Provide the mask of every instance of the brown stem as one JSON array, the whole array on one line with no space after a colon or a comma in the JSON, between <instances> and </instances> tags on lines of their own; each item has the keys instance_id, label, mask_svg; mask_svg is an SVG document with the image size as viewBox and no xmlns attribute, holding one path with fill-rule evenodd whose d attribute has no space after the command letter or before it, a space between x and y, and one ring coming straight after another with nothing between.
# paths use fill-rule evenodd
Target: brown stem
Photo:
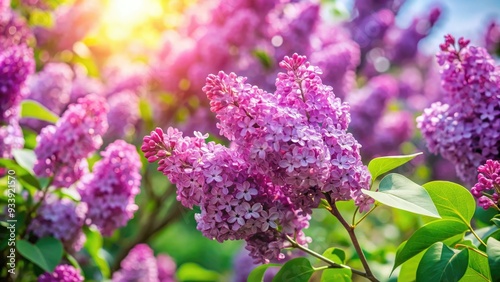
<instances>
[{"instance_id":1,"label":"brown stem","mask_svg":"<svg viewBox=\"0 0 500 282\"><path fill-rule=\"evenodd\" d=\"M367 275L366 278L372 281L379 281L373 274L369 266L366 258L361 248L358 240L355 234L354 227L347 222L342 216L336 206L336 202L331 199L330 195L324 194L330 206L328 209L330 213L338 219L348 233L355 249L365 270Z\"/></svg>"}]
</instances>

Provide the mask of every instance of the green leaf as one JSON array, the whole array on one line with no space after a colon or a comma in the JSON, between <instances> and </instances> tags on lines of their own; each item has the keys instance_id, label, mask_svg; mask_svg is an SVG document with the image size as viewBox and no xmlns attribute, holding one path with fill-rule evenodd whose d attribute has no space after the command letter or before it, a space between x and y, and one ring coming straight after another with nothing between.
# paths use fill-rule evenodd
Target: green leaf
<instances>
[{"instance_id":1,"label":"green leaf","mask_svg":"<svg viewBox=\"0 0 500 282\"><path fill-rule=\"evenodd\" d=\"M266 51L262 50L254 50L253 53L253 55L257 58L264 68L268 70L272 67L273 63L272 59L271 58Z\"/></svg>"},{"instance_id":2,"label":"green leaf","mask_svg":"<svg viewBox=\"0 0 500 282\"><path fill-rule=\"evenodd\" d=\"M497 216L494 216L491 220L496 226L500 228L500 215L495 215Z\"/></svg>"},{"instance_id":3,"label":"green leaf","mask_svg":"<svg viewBox=\"0 0 500 282\"><path fill-rule=\"evenodd\" d=\"M139 101L139 107L140 115L145 124L147 130L151 130L154 126L153 119L153 111L151 105L146 99L142 98Z\"/></svg>"},{"instance_id":4,"label":"green leaf","mask_svg":"<svg viewBox=\"0 0 500 282\"><path fill-rule=\"evenodd\" d=\"M499 228L493 225L492 225L475 230L475 233L482 239L480 240L486 241L490 236L494 236L495 233L499 231ZM471 241L473 246L481 246L481 244L477 238L471 233L470 233L464 237L466 238L464 239Z\"/></svg>"},{"instance_id":5,"label":"green leaf","mask_svg":"<svg viewBox=\"0 0 500 282\"><path fill-rule=\"evenodd\" d=\"M380 182L379 187L379 191L376 192L363 189L361 191L365 194L371 197L377 201L388 206L389 206L414 213L439 218L439 214L431 198L425 189L421 186L413 182L407 178L399 174L392 173L385 176Z\"/></svg>"},{"instance_id":6,"label":"green leaf","mask_svg":"<svg viewBox=\"0 0 500 282\"><path fill-rule=\"evenodd\" d=\"M18 179L20 183L24 185L28 185L37 189L41 188L39 181L28 171L24 168L19 165L14 161L9 159L0 159L0 167L4 167L8 170L15 170L15 176L17 181Z\"/></svg>"},{"instance_id":7,"label":"green leaf","mask_svg":"<svg viewBox=\"0 0 500 282\"><path fill-rule=\"evenodd\" d=\"M421 260L424 254L424 252L422 252L408 260L404 263L402 264L401 268L397 277L397 281L400 282L415 281L416 279L416 271Z\"/></svg>"},{"instance_id":8,"label":"green leaf","mask_svg":"<svg viewBox=\"0 0 500 282\"><path fill-rule=\"evenodd\" d=\"M491 279L490 270L488 264L488 258L484 255L477 252L478 251L469 250L469 260L468 267L464 275L460 281L465 282L492 281Z\"/></svg>"},{"instance_id":9,"label":"green leaf","mask_svg":"<svg viewBox=\"0 0 500 282\"><path fill-rule=\"evenodd\" d=\"M372 182L378 177L383 174L404 164L411 160L417 156L423 153L417 153L415 154L409 155L391 156L387 156L375 158L370 161L368 165L368 168L372 177Z\"/></svg>"},{"instance_id":10,"label":"green leaf","mask_svg":"<svg viewBox=\"0 0 500 282\"><path fill-rule=\"evenodd\" d=\"M451 238L456 235L464 233L469 228L463 223L455 219L440 219L442 220L433 221L423 226L419 229L405 242L401 245L397 252L393 270L406 261L428 248L436 242L445 240Z\"/></svg>"},{"instance_id":11,"label":"green leaf","mask_svg":"<svg viewBox=\"0 0 500 282\"><path fill-rule=\"evenodd\" d=\"M208 270L195 263L184 263L178 268L177 272L177 276L180 281L217 281L219 278L219 274L214 271Z\"/></svg>"},{"instance_id":12,"label":"green leaf","mask_svg":"<svg viewBox=\"0 0 500 282\"><path fill-rule=\"evenodd\" d=\"M35 101L31 100L25 100L21 102L21 117L24 118L33 118L53 123L56 123L59 118L56 114L51 111L41 104Z\"/></svg>"},{"instance_id":13,"label":"green leaf","mask_svg":"<svg viewBox=\"0 0 500 282\"><path fill-rule=\"evenodd\" d=\"M19 240L16 245L18 252L24 257L35 264L39 266L44 270L48 272L53 272L56 266L60 263L63 253L63 247L62 243L58 240L52 237L44 237L37 241L35 245L25 240Z\"/></svg>"},{"instance_id":14,"label":"green leaf","mask_svg":"<svg viewBox=\"0 0 500 282\"><path fill-rule=\"evenodd\" d=\"M12 151L12 153L14 158L18 164L32 174L34 174L33 168L37 159L37 158L33 150L23 149L16 149Z\"/></svg>"},{"instance_id":15,"label":"green leaf","mask_svg":"<svg viewBox=\"0 0 500 282\"><path fill-rule=\"evenodd\" d=\"M301 257L290 260L283 265L283 266L273 279L273 282L289 281L292 282L308 282L314 271L308 259Z\"/></svg>"},{"instance_id":16,"label":"green leaf","mask_svg":"<svg viewBox=\"0 0 500 282\"><path fill-rule=\"evenodd\" d=\"M321 278L321 282L336 282L334 281L344 282L342 281L348 282L352 281L352 272L350 268L337 268L335 269L327 269L323 271ZM339 264L344 264L346 257L345 253L342 249L334 248L333 247L326 250L322 255Z\"/></svg>"},{"instance_id":17,"label":"green leaf","mask_svg":"<svg viewBox=\"0 0 500 282\"><path fill-rule=\"evenodd\" d=\"M102 276L106 278L110 277L110 271L108 263L105 259L103 255L102 248L103 240L102 236L98 230L94 228L87 227L83 229L86 236L86 241L84 247L87 251L101 272Z\"/></svg>"},{"instance_id":18,"label":"green leaf","mask_svg":"<svg viewBox=\"0 0 500 282\"><path fill-rule=\"evenodd\" d=\"M247 279L247 282L262 282L264 277L265 273L269 267L277 267L281 266L281 264L271 263L270 264L266 264L260 265L253 269L249 275Z\"/></svg>"},{"instance_id":19,"label":"green leaf","mask_svg":"<svg viewBox=\"0 0 500 282\"><path fill-rule=\"evenodd\" d=\"M446 218L455 218L461 220L469 226L475 211L475 201L471 193L464 187L458 184L446 181L434 181L424 184L423 186L427 191L432 199L441 217Z\"/></svg>"},{"instance_id":20,"label":"green leaf","mask_svg":"<svg viewBox=\"0 0 500 282\"><path fill-rule=\"evenodd\" d=\"M417 269L416 281L459 281L464 275L467 269L468 263L468 249L464 249L460 251L450 248L441 242L437 242L428 249L424 255Z\"/></svg>"},{"instance_id":21,"label":"green leaf","mask_svg":"<svg viewBox=\"0 0 500 282\"><path fill-rule=\"evenodd\" d=\"M494 238L490 237L487 241L487 245L486 252L488 256L488 262L490 269L492 281L500 281L500 241L499 241Z\"/></svg>"}]
</instances>

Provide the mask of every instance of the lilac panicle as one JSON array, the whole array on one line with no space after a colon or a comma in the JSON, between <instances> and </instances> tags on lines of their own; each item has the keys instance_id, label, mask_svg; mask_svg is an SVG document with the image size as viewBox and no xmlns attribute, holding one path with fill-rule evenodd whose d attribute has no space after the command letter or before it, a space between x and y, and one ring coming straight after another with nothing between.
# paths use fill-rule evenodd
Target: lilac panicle
<instances>
[{"instance_id":1,"label":"lilac panicle","mask_svg":"<svg viewBox=\"0 0 500 282\"><path fill-rule=\"evenodd\" d=\"M88 208L86 203L76 203L67 198L58 199L55 195L49 194L42 203L38 210L37 215L30 224L28 228L35 235L40 238L47 236L52 236L62 241L66 250L71 253L79 251L83 246L86 240L86 238L82 230L87 214Z\"/></svg>"},{"instance_id":2,"label":"lilac panicle","mask_svg":"<svg viewBox=\"0 0 500 282\"><path fill-rule=\"evenodd\" d=\"M139 107L139 99L136 93L129 90L115 93L107 97L108 105L110 109L107 116L109 127L108 131L106 134L106 138L112 139L123 138L125 137L134 130L136 125L140 118Z\"/></svg>"},{"instance_id":3,"label":"lilac panicle","mask_svg":"<svg viewBox=\"0 0 500 282\"><path fill-rule=\"evenodd\" d=\"M122 140L118 140L108 145L105 151L101 152L102 159L94 165L92 173L83 177L81 182L78 185L82 197L82 201L88 203L89 209L88 218L92 224L96 225L103 235L107 236L111 236L114 230L123 226L133 217L133 214L138 208L135 202L135 197L140 191L140 179L141 181L140 169L142 165L135 147Z\"/></svg>"},{"instance_id":4,"label":"lilac panicle","mask_svg":"<svg viewBox=\"0 0 500 282\"><path fill-rule=\"evenodd\" d=\"M114 282L144 281L151 282L159 282L157 262L154 256L153 250L149 246L145 244L140 244L133 247L125 258L120 264L121 269L113 273L112 280Z\"/></svg>"},{"instance_id":5,"label":"lilac panicle","mask_svg":"<svg viewBox=\"0 0 500 282\"><path fill-rule=\"evenodd\" d=\"M23 133L21 127L19 126L17 118L11 118L7 124L0 126L0 158L9 159L13 158L12 152L16 149L22 149L25 143ZM6 170L5 168L0 168L0 176L4 174Z\"/></svg>"},{"instance_id":6,"label":"lilac panicle","mask_svg":"<svg viewBox=\"0 0 500 282\"><path fill-rule=\"evenodd\" d=\"M478 172L477 183L472 187L471 192L478 201L478 204L485 210L493 206L495 206L498 210L500 207L500 161L496 160L487 160L485 164L479 166L477 170Z\"/></svg>"},{"instance_id":7,"label":"lilac panicle","mask_svg":"<svg viewBox=\"0 0 500 282\"><path fill-rule=\"evenodd\" d=\"M159 282L174 282L176 281L175 276L176 268L176 264L174 260L169 256L165 254L159 254L156 258L157 265L158 271L158 278Z\"/></svg>"},{"instance_id":8,"label":"lilac panicle","mask_svg":"<svg viewBox=\"0 0 500 282\"><path fill-rule=\"evenodd\" d=\"M44 273L38 277L38 282L80 282L85 281L79 270L70 265L62 264L56 267L52 273Z\"/></svg>"},{"instance_id":9,"label":"lilac panicle","mask_svg":"<svg viewBox=\"0 0 500 282\"><path fill-rule=\"evenodd\" d=\"M42 129L41 133L37 138L37 144L35 151L37 158L34 168L36 175L40 177L54 177L53 185L57 187L68 187L82 177L87 171L87 164L85 159L102 146L102 136L106 131L108 127L106 116L108 109L104 99L94 95L90 95L78 100L78 103L70 105L55 125L50 125Z\"/></svg>"},{"instance_id":10,"label":"lilac panicle","mask_svg":"<svg viewBox=\"0 0 500 282\"><path fill-rule=\"evenodd\" d=\"M6 49L0 49L0 122L4 122L17 114L17 106L27 93L25 82L29 75L31 75L34 71L35 65L33 55L33 51L25 45L9 47Z\"/></svg>"},{"instance_id":11,"label":"lilac panicle","mask_svg":"<svg viewBox=\"0 0 500 282\"><path fill-rule=\"evenodd\" d=\"M195 137L185 137L177 129L169 128L165 134L159 127L145 138L141 149L150 163L158 161L159 169L177 188L177 199L186 207L200 206L201 213L195 215L199 230L207 237L220 241L242 239L247 241L247 249L256 262L264 263L274 259L283 258L282 249L289 246L283 234L294 235L301 244L306 244L311 240L301 231L308 227L311 209L318 205L323 193L328 193L333 200L353 200L365 211L373 201L362 194L361 189L369 189L370 176L366 167L362 165L359 153L360 144L346 131L350 121L349 107L333 94L331 87L322 84L320 77L321 70L307 62L305 57L296 55L286 58L279 65L286 71L279 74L276 83L276 93L272 94L246 83L246 78L220 72L216 75L209 75L204 90L209 98L211 109L218 116L220 132L234 143L228 148L205 140L208 136L195 131ZM277 231L279 225L281 232Z\"/></svg>"},{"instance_id":12,"label":"lilac panicle","mask_svg":"<svg viewBox=\"0 0 500 282\"><path fill-rule=\"evenodd\" d=\"M8 8L2 12L2 8L0 6L0 51L11 47L25 45L31 40L33 36L31 31L25 20L16 13L9 8ZM9 4L10 3L0 4L1 5Z\"/></svg>"},{"instance_id":13,"label":"lilac panicle","mask_svg":"<svg viewBox=\"0 0 500 282\"><path fill-rule=\"evenodd\" d=\"M456 42L452 36L448 35L440 46L442 51L437 55L438 62L441 67L441 79L444 92L442 102L435 102L416 120L430 151L434 153L439 153L454 164L459 177L468 184L472 185L476 176L476 168L488 159L500 159L500 72L494 61L484 48L469 45L469 41L461 38Z\"/></svg>"}]
</instances>

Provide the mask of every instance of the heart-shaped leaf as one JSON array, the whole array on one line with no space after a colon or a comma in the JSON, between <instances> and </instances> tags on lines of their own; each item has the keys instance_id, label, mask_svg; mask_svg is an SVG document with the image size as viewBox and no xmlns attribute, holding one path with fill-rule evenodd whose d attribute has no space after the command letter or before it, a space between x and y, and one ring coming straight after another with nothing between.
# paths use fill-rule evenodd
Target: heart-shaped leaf
<instances>
[{"instance_id":1,"label":"heart-shaped leaf","mask_svg":"<svg viewBox=\"0 0 500 282\"><path fill-rule=\"evenodd\" d=\"M59 118L56 114L51 111L41 104L35 101L31 100L24 100L21 104L21 117L26 118L33 118L53 123L57 122Z\"/></svg>"},{"instance_id":2,"label":"heart-shaped leaf","mask_svg":"<svg viewBox=\"0 0 500 282\"><path fill-rule=\"evenodd\" d=\"M438 212L431 198L425 189L421 186L413 182L407 178L399 174L392 173L385 176L381 181L379 185L379 191L376 192L362 189L361 191L365 194L371 197L377 201L388 206L415 213L438 218L440 217Z\"/></svg>"},{"instance_id":3,"label":"heart-shaped leaf","mask_svg":"<svg viewBox=\"0 0 500 282\"><path fill-rule=\"evenodd\" d=\"M35 264L39 266L44 270L48 272L53 272L56 266L60 263L63 253L63 247L62 243L58 240L52 237L45 237L38 240L34 245L29 242L25 240L19 240L16 245L18 252L24 257Z\"/></svg>"},{"instance_id":4,"label":"heart-shaped leaf","mask_svg":"<svg viewBox=\"0 0 500 282\"><path fill-rule=\"evenodd\" d=\"M372 182L379 176L406 163L422 153L417 153L410 155L388 156L380 157L372 159L368 164L368 168L372 177Z\"/></svg>"},{"instance_id":5,"label":"heart-shaped leaf","mask_svg":"<svg viewBox=\"0 0 500 282\"><path fill-rule=\"evenodd\" d=\"M269 267L280 267L281 265L282 264L270 263L268 264L266 264L260 265L253 269L249 275L247 279L247 282L262 282L264 277L265 273Z\"/></svg>"},{"instance_id":6,"label":"heart-shaped leaf","mask_svg":"<svg viewBox=\"0 0 500 282\"><path fill-rule=\"evenodd\" d=\"M445 240L454 236L465 232L469 228L463 222L453 219L440 219L442 220L433 221L423 226L414 233L406 242L402 244L397 253L393 270L394 269L414 256L418 254L432 245L437 242Z\"/></svg>"},{"instance_id":7,"label":"heart-shaped leaf","mask_svg":"<svg viewBox=\"0 0 500 282\"><path fill-rule=\"evenodd\" d=\"M487 245L486 252L488 256L488 262L490 269L492 281L500 281L500 241L499 241L494 238L490 237L487 241Z\"/></svg>"},{"instance_id":8,"label":"heart-shaped leaf","mask_svg":"<svg viewBox=\"0 0 500 282\"><path fill-rule=\"evenodd\" d=\"M302 257L296 258L289 261L283 265L283 266L273 279L273 282L287 281L300 282L308 282L314 271L308 259Z\"/></svg>"},{"instance_id":9,"label":"heart-shaped leaf","mask_svg":"<svg viewBox=\"0 0 500 282\"><path fill-rule=\"evenodd\" d=\"M424 255L417 269L416 281L459 281L464 275L468 266L468 249L464 249L460 251L450 248L441 242L437 242L428 249Z\"/></svg>"}]
</instances>

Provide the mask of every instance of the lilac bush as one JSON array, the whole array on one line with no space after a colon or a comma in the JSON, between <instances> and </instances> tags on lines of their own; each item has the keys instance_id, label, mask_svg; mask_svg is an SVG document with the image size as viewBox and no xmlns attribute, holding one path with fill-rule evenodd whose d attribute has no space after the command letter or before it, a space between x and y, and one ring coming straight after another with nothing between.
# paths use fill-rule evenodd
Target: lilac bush
<instances>
[{"instance_id":1,"label":"lilac bush","mask_svg":"<svg viewBox=\"0 0 500 282\"><path fill-rule=\"evenodd\" d=\"M65 264L61 264L63 265L58 265L52 273L45 273L39 276L38 278L38 282L80 282L84 281L84 279L79 271L72 266Z\"/></svg>"}]
</instances>

